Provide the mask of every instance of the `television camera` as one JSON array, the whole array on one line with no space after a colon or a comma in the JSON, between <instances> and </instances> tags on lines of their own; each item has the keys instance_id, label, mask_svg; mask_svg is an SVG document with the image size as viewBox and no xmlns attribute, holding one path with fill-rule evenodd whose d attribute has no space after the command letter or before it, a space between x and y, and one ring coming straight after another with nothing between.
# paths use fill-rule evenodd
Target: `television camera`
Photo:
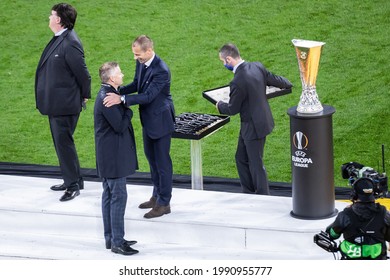
<instances>
[{"instance_id":1,"label":"television camera","mask_svg":"<svg viewBox=\"0 0 390 280\"><path fill-rule=\"evenodd\" d=\"M375 198L384 197L388 197L388 177L386 176L384 160L384 147L382 144L382 162L383 172L381 173L375 170L372 167L366 166L357 162L349 162L342 165L341 167L342 179L348 179L349 184L352 186L355 181L360 178L366 178L371 179L375 186L374 192Z\"/></svg>"},{"instance_id":2,"label":"television camera","mask_svg":"<svg viewBox=\"0 0 390 280\"><path fill-rule=\"evenodd\" d=\"M333 240L332 240L327 232L322 231L319 233L314 235L314 243L326 251L331 252L338 252L339 250L337 243Z\"/></svg>"},{"instance_id":3,"label":"television camera","mask_svg":"<svg viewBox=\"0 0 390 280\"><path fill-rule=\"evenodd\" d=\"M324 250L333 254L335 260L340 259L340 254L339 256L338 252L342 253L341 252L339 248L339 244L336 243L336 241L332 240L330 236L327 232L321 231L320 233L316 234L315 234L313 239L314 243Z\"/></svg>"}]
</instances>

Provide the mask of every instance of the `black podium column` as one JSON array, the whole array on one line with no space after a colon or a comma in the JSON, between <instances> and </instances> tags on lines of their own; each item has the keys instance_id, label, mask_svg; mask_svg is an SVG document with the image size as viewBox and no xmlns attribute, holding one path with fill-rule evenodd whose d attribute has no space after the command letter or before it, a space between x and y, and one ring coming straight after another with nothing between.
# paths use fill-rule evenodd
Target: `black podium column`
<instances>
[{"instance_id":1,"label":"black podium column","mask_svg":"<svg viewBox=\"0 0 390 280\"><path fill-rule=\"evenodd\" d=\"M297 112L296 106L289 109L288 112L290 119L291 156L292 164L292 208L291 215L296 218L305 219L322 219L331 217L337 214L335 207L334 180L333 157L333 143L332 116L335 110L332 106L323 106L323 111L315 114L301 114Z\"/></svg>"}]
</instances>

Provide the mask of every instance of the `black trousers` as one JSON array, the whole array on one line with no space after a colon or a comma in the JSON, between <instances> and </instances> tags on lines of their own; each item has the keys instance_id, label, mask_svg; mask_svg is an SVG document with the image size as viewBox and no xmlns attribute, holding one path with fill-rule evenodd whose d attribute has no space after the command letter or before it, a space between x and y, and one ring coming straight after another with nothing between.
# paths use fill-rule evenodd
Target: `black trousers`
<instances>
[{"instance_id":1,"label":"black trousers","mask_svg":"<svg viewBox=\"0 0 390 280\"><path fill-rule=\"evenodd\" d=\"M235 154L236 164L242 188L244 193L254 193L258 194L269 195L269 189L268 178L266 170L263 163L263 155L265 143L266 138L257 139L253 140L244 140L240 134L237 147L236 156Z\"/></svg>"},{"instance_id":2,"label":"black trousers","mask_svg":"<svg viewBox=\"0 0 390 280\"><path fill-rule=\"evenodd\" d=\"M79 117L79 113L75 115L57 116L49 116L49 121L51 133L56 153L58 158L61 171L65 186L69 189L74 189L79 188L78 183L81 177L80 170L80 166L78 157L73 137L74 132L76 128Z\"/></svg>"}]
</instances>

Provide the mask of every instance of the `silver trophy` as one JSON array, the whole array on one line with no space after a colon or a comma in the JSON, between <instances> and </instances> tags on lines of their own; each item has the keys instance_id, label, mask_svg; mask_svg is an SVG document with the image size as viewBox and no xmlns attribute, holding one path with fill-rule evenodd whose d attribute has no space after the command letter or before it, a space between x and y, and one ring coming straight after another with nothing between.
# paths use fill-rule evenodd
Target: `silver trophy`
<instances>
[{"instance_id":1,"label":"silver trophy","mask_svg":"<svg viewBox=\"0 0 390 280\"><path fill-rule=\"evenodd\" d=\"M316 90L316 81L322 47L325 43L323 42L305 40L297 39L293 39L292 42L295 47L296 52L299 66L300 73L300 77L302 82L302 92L299 103L297 107L297 112L304 114L313 114L318 113L323 111L323 108L319 100Z\"/></svg>"}]
</instances>

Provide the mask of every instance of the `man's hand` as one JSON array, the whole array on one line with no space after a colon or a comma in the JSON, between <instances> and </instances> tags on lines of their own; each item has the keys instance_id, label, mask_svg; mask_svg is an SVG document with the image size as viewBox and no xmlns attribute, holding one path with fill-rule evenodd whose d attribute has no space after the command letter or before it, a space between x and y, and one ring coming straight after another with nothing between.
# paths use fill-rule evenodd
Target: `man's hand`
<instances>
[{"instance_id":1,"label":"man's hand","mask_svg":"<svg viewBox=\"0 0 390 280\"><path fill-rule=\"evenodd\" d=\"M110 106L116 105L121 103L120 97L121 96L111 92L109 93L106 94L108 95L104 98L103 103L103 105L107 107L112 107Z\"/></svg>"},{"instance_id":2,"label":"man's hand","mask_svg":"<svg viewBox=\"0 0 390 280\"><path fill-rule=\"evenodd\" d=\"M82 102L82 107L85 111L87 107L86 106L87 101L88 103L88 99L86 98L84 98Z\"/></svg>"}]
</instances>

